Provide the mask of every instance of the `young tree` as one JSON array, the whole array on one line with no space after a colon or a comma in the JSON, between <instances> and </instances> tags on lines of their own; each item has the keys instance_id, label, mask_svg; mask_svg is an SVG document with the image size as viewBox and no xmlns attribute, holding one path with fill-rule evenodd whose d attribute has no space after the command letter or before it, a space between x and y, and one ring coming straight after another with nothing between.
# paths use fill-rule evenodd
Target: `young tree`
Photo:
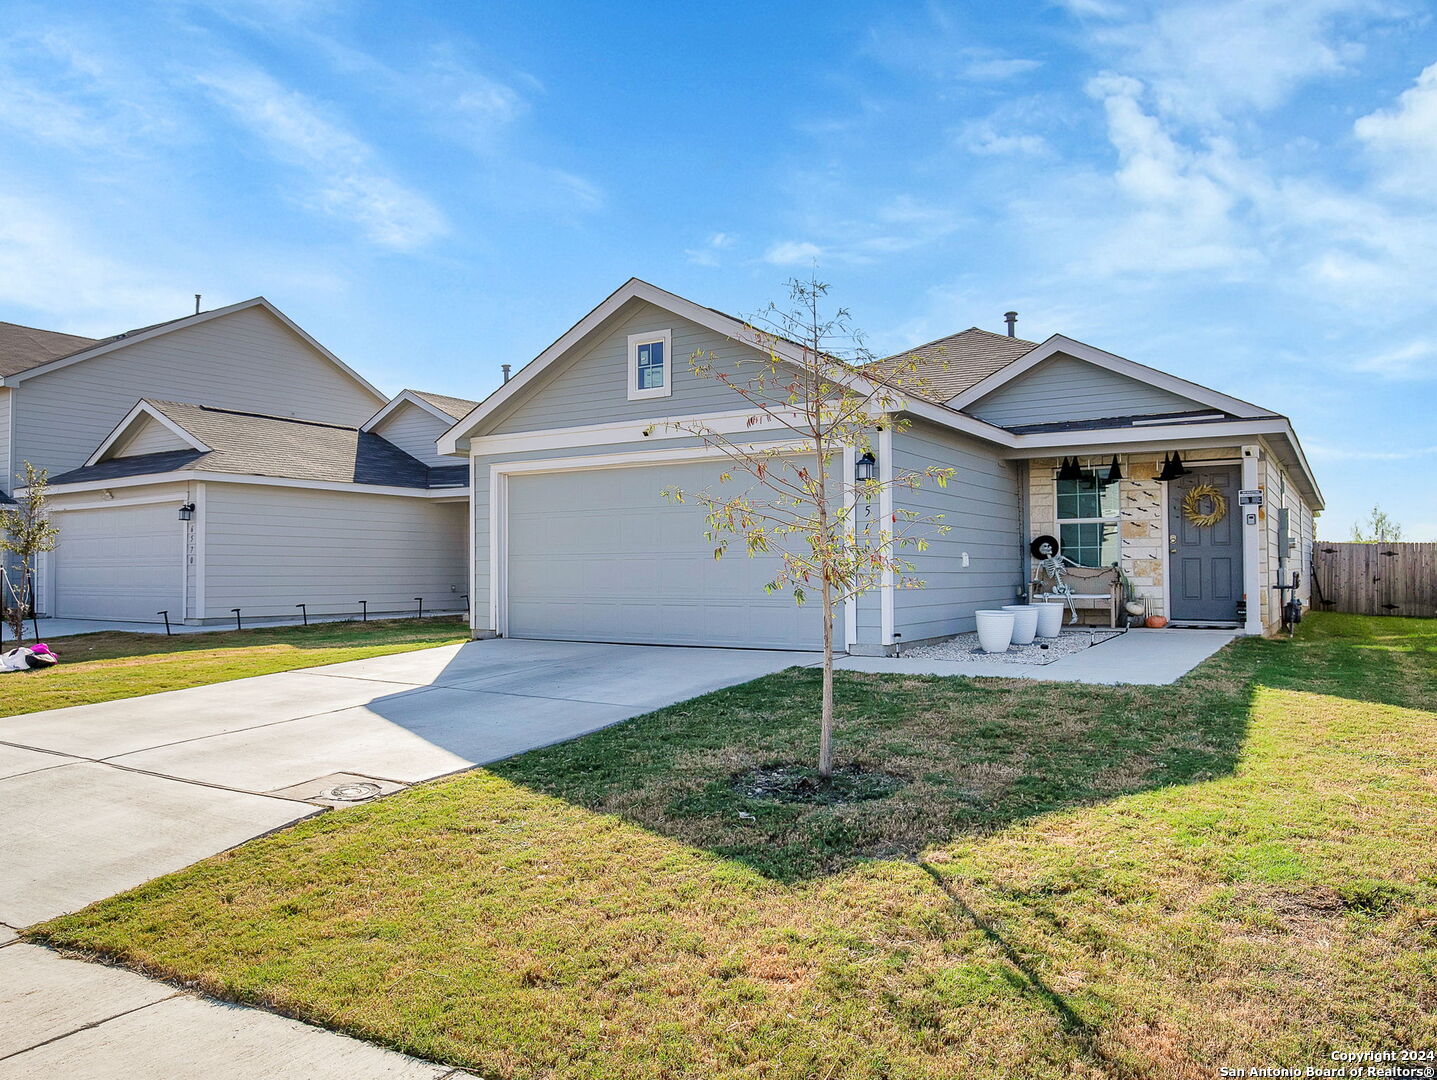
<instances>
[{"instance_id":1,"label":"young tree","mask_svg":"<svg viewBox=\"0 0 1437 1080\"><path fill-rule=\"evenodd\" d=\"M1401 541L1403 533L1402 526L1379 507L1375 505L1372 510L1367 521L1354 523L1352 530L1352 539L1356 542L1365 542L1384 543Z\"/></svg>"},{"instance_id":2,"label":"young tree","mask_svg":"<svg viewBox=\"0 0 1437 1080\"><path fill-rule=\"evenodd\" d=\"M5 616L17 644L24 642L28 584L31 580L39 553L53 550L58 539L58 529L50 522L47 509L48 470L36 468L26 460L23 473L17 474L18 486L24 492L13 505L0 508L0 551L14 555L18 563L17 574L13 579L7 569L4 575L6 608Z\"/></svg>"},{"instance_id":3,"label":"young tree","mask_svg":"<svg viewBox=\"0 0 1437 1080\"><path fill-rule=\"evenodd\" d=\"M775 556L776 574L764 587L770 593L787 589L800 605L816 590L822 607L823 668L818 773L828 779L833 772L833 622L840 605L878 586L922 587L902 553L926 548L929 535L947 532L940 515L924 516L903 507L871 526L859 526L860 509L877 507L885 491L916 488L927 478L944 487L955 470L932 465L916 471L895 469L893 462L881 462L871 478L855 479L843 467L845 449L870 466L877 432L906 428L905 393L921 388L915 360L887 363L878 371L844 308L826 314L823 303L829 286L811 278L789 281L789 306L772 305L749 326L749 341L762 355L739 363L736 370L721 370L713 354L700 351L690 359L692 371L731 388L752 411L745 431L784 432L783 438L752 441L697 421L678 421L664 425L696 436L726 456L733 470L720 474L718 485L702 490L664 489L666 499L702 504L715 560L724 557L735 538L748 556ZM734 473L743 473L752 483L734 484Z\"/></svg>"}]
</instances>

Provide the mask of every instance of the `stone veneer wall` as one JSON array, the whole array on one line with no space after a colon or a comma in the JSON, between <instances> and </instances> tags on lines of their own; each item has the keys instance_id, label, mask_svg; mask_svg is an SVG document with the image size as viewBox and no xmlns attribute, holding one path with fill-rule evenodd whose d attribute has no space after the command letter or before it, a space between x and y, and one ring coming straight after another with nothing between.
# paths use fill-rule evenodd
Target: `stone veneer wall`
<instances>
[{"instance_id":1,"label":"stone veneer wall","mask_svg":"<svg viewBox=\"0 0 1437 1080\"><path fill-rule=\"evenodd\" d=\"M1146 601L1149 615L1163 615L1166 538L1163 531L1165 494L1162 483L1156 479L1164 455L1160 452L1117 455L1124 476L1119 489L1120 565L1138 598ZM1057 535L1055 474L1061 458L1033 459L1029 464L1029 540L1043 534ZM1182 451L1184 463L1240 458L1242 449L1236 447ZM1106 468L1112 456L1079 456L1082 465ZM1079 611L1085 621L1105 622L1105 612Z\"/></svg>"}]
</instances>

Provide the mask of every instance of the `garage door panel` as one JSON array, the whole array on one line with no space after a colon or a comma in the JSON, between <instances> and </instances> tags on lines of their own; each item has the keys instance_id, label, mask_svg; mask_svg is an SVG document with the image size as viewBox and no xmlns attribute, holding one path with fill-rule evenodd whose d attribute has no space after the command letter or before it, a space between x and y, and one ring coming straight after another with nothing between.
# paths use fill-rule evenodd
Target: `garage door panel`
<instances>
[{"instance_id":1,"label":"garage door panel","mask_svg":"<svg viewBox=\"0 0 1437 1080\"><path fill-rule=\"evenodd\" d=\"M681 465L512 476L508 482L508 631L512 636L650 643L816 649L821 641L821 612L816 604L796 605L790 592L767 594L762 588L781 568L776 556L750 559L740 545L716 562L711 555L715 544L706 538L705 510L700 504L665 501L659 494L664 487L679 486L692 490L717 485L720 466L709 462ZM744 491L749 486L740 481L723 490Z\"/></svg>"},{"instance_id":2,"label":"garage door panel","mask_svg":"<svg viewBox=\"0 0 1437 1080\"><path fill-rule=\"evenodd\" d=\"M55 514L60 540L51 558L54 569L54 614L60 617L154 621L159 610L169 610L174 619L182 617L182 532L172 504L66 511Z\"/></svg>"}]
</instances>

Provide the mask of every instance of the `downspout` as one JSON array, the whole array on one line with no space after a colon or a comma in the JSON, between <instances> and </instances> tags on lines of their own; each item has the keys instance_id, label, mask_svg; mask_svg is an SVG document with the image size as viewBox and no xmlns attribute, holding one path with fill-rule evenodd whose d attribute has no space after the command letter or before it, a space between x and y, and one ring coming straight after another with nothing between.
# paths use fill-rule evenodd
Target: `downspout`
<instances>
[{"instance_id":1,"label":"downspout","mask_svg":"<svg viewBox=\"0 0 1437 1080\"><path fill-rule=\"evenodd\" d=\"M1026 602L1029 585L1032 579L1031 555L1028 539L1030 535L1031 525L1029 509L1030 489L1030 463L1026 458L1018 461L1018 492L1019 534L1017 539L1021 577L1018 583L1017 602Z\"/></svg>"}]
</instances>

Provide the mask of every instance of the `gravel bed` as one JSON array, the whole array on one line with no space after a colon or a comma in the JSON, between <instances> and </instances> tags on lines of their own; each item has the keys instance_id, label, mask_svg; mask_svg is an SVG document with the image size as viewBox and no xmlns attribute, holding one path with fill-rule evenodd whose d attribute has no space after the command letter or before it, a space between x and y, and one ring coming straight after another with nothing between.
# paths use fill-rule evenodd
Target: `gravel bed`
<instances>
[{"instance_id":1,"label":"gravel bed","mask_svg":"<svg viewBox=\"0 0 1437 1080\"><path fill-rule=\"evenodd\" d=\"M1013 645L1004 653L985 653L979 646L978 633L970 632L936 644L913 647L902 651L902 657L977 662L991 662L1030 665L1043 665L1051 663L1063 656L1074 654L1117 636L1122 632L1103 628L1066 629L1055 639L1038 638L1030 645Z\"/></svg>"}]
</instances>

